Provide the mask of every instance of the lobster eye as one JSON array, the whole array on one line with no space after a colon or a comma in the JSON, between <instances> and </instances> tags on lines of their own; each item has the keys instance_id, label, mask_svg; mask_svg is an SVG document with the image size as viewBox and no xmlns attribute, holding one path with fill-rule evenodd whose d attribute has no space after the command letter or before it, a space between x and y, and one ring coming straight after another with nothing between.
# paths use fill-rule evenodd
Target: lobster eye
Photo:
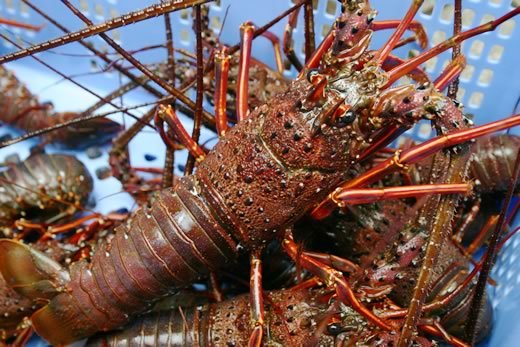
<instances>
[{"instance_id":1,"label":"lobster eye","mask_svg":"<svg viewBox=\"0 0 520 347\"><path fill-rule=\"evenodd\" d=\"M339 323L332 323L327 326L327 330L328 334L333 335L337 335L343 331L343 329Z\"/></svg>"},{"instance_id":2,"label":"lobster eye","mask_svg":"<svg viewBox=\"0 0 520 347\"><path fill-rule=\"evenodd\" d=\"M342 128L352 123L356 118L356 117L355 113L349 110L339 117L337 118L337 122L336 126L339 128Z\"/></svg>"}]
</instances>

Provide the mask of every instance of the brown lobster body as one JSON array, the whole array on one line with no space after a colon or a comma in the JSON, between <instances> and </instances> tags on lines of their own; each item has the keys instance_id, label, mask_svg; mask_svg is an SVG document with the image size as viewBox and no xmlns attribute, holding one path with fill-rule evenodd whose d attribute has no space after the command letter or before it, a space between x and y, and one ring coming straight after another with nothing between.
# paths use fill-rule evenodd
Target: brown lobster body
<instances>
[{"instance_id":1,"label":"brown lobster body","mask_svg":"<svg viewBox=\"0 0 520 347\"><path fill-rule=\"evenodd\" d=\"M470 167L470 176L478 181L477 190L481 193L496 193L500 192L504 193L507 191L513 172L514 165L520 146L520 137L514 135L502 134L503 135L488 136L477 139L471 149L473 156Z\"/></svg>"},{"instance_id":2,"label":"brown lobster body","mask_svg":"<svg viewBox=\"0 0 520 347\"><path fill-rule=\"evenodd\" d=\"M423 203L419 201L414 207L403 202L393 201L363 206L356 206L346 213L338 212L320 223L313 224L327 239L322 242L333 246L333 254L342 256L359 264L360 270L352 274L352 281L362 288L380 289L387 288L387 294L390 299L401 307L409 307L420 266L420 262L428 237L421 226L413 224L413 218ZM438 260L433 269L432 278L426 302L430 303L440 299L452 292L463 283L469 274L469 261L451 240L445 240L440 250ZM438 317L441 324L448 332L456 336L461 336L469 306L475 281L466 286L446 305L441 308L428 312L424 317ZM493 312L490 302L486 302L479 324L478 341L490 333Z\"/></svg>"},{"instance_id":3,"label":"brown lobster body","mask_svg":"<svg viewBox=\"0 0 520 347\"><path fill-rule=\"evenodd\" d=\"M315 202L320 200L344 178L344 174L351 165L349 146L349 128L322 131L328 136L311 137L311 133L296 129L307 129L305 114L293 105L303 98L309 85L298 80L290 91L254 112L249 118L230 131L200 165L196 174L181 179L174 189L161 191L152 207L139 210L134 214L128 226L119 226L112 242L98 250L90 263L84 261L72 265L68 290L54 298L49 304L33 316L33 323L39 334L55 343L67 343L90 335L100 330L111 330L128 322L130 315L145 311L154 300L171 292L174 288L188 284L236 258L239 249L259 246L278 236L283 229L301 217ZM73 333L70 337L59 336L53 326L66 324Z\"/></svg>"},{"instance_id":4,"label":"brown lobster body","mask_svg":"<svg viewBox=\"0 0 520 347\"><path fill-rule=\"evenodd\" d=\"M250 322L250 306L248 296L243 295L225 302L190 308L160 312L139 318L121 332L116 332L88 340L87 346L145 346L247 346L252 329ZM320 299L320 291L295 290L271 291L266 297L266 326L270 333L264 342L267 346L302 346L308 343L320 343L326 346L334 345L334 336L321 335L319 339L314 336L317 325L325 316L328 305L326 300Z\"/></svg>"},{"instance_id":5,"label":"brown lobster body","mask_svg":"<svg viewBox=\"0 0 520 347\"><path fill-rule=\"evenodd\" d=\"M79 114L73 112L53 113L50 105L41 104L38 100L18 78L13 73L3 66L0 66L0 108L2 112L0 119L1 122L8 124L27 132L32 132L78 118ZM108 119L101 118L95 119L55 131L45 136L45 141L60 143L67 146L80 148L96 143L105 142L113 137L122 128L119 124Z\"/></svg>"},{"instance_id":6,"label":"brown lobster body","mask_svg":"<svg viewBox=\"0 0 520 347\"><path fill-rule=\"evenodd\" d=\"M85 204L93 187L92 178L84 165L73 156L58 154L38 154L30 157L24 161L0 173L0 220L4 227L11 225L14 220L21 217L31 220L35 219L42 220L57 213L68 211L72 214L76 210L76 206Z\"/></svg>"}]
</instances>

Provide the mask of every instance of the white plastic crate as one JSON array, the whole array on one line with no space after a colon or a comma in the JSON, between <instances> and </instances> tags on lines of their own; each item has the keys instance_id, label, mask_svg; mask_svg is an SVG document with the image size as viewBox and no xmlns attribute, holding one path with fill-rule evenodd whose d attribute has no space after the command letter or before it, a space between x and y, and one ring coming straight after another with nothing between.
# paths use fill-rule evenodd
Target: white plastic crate
<instances>
[{"instance_id":1,"label":"white plastic crate","mask_svg":"<svg viewBox=\"0 0 520 347\"><path fill-rule=\"evenodd\" d=\"M466 106L466 111L475 115L474 121L479 124L506 117L520 111L514 109L520 96L520 69L516 68L520 49L519 18L513 18L493 32L484 34L463 43L463 50L468 64L461 78L459 98ZM495 326L489 346L516 346L520 333L518 328L520 301L517 291L520 286L520 267L516 266L517 250L520 244L520 237L513 237L502 251L493 274L498 286L490 289L495 310ZM97 101L94 97L73 85L57 76L29 57L8 64L41 100L51 100L58 111L73 110L80 111ZM222 0L211 3L210 26L217 32L222 30L221 40L229 45L239 41L239 25L248 19L260 26L292 5L292 0ZM79 82L103 95L127 81L115 72L99 74L102 62L94 57L82 57L40 52L39 57L68 75L81 75L92 71L94 75L74 77ZM0 0L0 16L20 21L46 25L42 32L36 33L21 29L0 28L2 32L16 35L17 41L26 46L28 42L37 43L62 35L61 31L32 11L18 0ZM126 49L131 50L163 43L165 39L162 16L108 32L108 34ZM453 0L426 0L416 19L424 24L432 45L452 35ZM149 0L72 0L92 22L98 23L157 2ZM520 0L463 0L463 30L493 19L520 5ZM146 130L131 143L132 163L136 166L163 166L164 146L156 134ZM122 207L133 208L133 202L127 194L121 191L121 185L113 178L102 180L95 179L95 191L93 197L98 211L105 212ZM175 47L193 51L194 42L190 9L172 13ZM35 4L73 32L85 26L57 0L32 0ZM332 25L339 8L338 0L318 0L315 12L316 38L318 42ZM372 0L371 5L380 12L376 20L402 18L412 0ZM253 56L274 67L274 58L271 44L261 37L253 43ZM435 78L452 56L447 52L425 63L426 71ZM26 157L30 147L38 141L32 140L0 150L0 158L17 151L22 159ZM135 55L142 61L148 63L163 61L167 55L164 49L157 49ZM95 170L106 165L106 147L103 156L94 160L89 160L83 152L74 152L89 168L95 177ZM124 97L124 104L135 104L153 99L144 91L137 90ZM295 50L303 59L303 20L301 16L294 38ZM418 126L407 133L421 142L432 134L429 126ZM81 45L75 43L54 49L59 53L90 54ZM391 29L374 34L373 47L379 47L387 40ZM102 39L95 37L87 39L99 49L111 51ZM0 54L18 50L8 43L0 40ZM399 54L405 57L419 47L412 45L398 49ZM272 29L281 39L286 20L282 21ZM18 134L8 127L1 127L0 136L7 132ZM150 162L144 159L144 154L152 154L158 158ZM68 152L48 145L48 152ZM202 141L211 140L211 134L203 133ZM229 9L223 29L224 15L229 5ZM285 72L289 76L294 76L295 70ZM127 124L132 121L126 116L124 120ZM117 120L122 121L121 116L113 116ZM177 156L179 163L184 159ZM512 131L518 134L519 128Z\"/></svg>"}]
</instances>

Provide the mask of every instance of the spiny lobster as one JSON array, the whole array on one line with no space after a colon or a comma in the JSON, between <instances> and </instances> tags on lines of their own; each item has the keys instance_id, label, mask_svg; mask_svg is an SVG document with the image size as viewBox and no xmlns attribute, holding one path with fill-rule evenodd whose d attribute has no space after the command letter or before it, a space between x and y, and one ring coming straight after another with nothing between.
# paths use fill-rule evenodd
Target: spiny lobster
<instances>
[{"instance_id":1,"label":"spiny lobster","mask_svg":"<svg viewBox=\"0 0 520 347\"><path fill-rule=\"evenodd\" d=\"M228 263L243 249L252 252L251 303L255 325L249 341L254 346L262 340L264 320L261 290L261 262L258 256L260 248L271 239L284 237L285 227L291 225L320 201L328 197L313 216L321 217L330 205L371 201L391 196L467 192L467 185L398 188L384 191L358 190L380 176L448 146L453 146L477 136L519 124L520 115L484 126L458 131L468 124L459 108L430 84L390 88L394 82L429 58L467 38L489 30L520 12L516 9L490 23L461 34L386 72L381 67L411 21L421 2L416 2L385 46L377 52L368 52L375 13L366 1L345 0L335 27L307 63L306 67L288 90L248 114L246 98L247 90L239 90L238 125L229 131L207 156L180 131L173 110L159 106L159 115L174 128L187 147L200 162L196 174L182 178L174 188L161 191L153 206L138 210L127 225L119 227L112 242L98 250L89 264L85 261L73 264L69 273L54 268L47 276L27 247L11 241L1 241L0 267L8 283L15 286L33 286L34 280L16 272L14 262L34 269L38 280L51 281L54 291L48 298L50 302L31 317L37 332L54 344L66 344L102 330L109 330L125 324L131 316L147 309L155 299ZM356 177L360 168L358 162L389 142L395 135L423 118L434 120L438 127L451 132L401 153L379 166ZM300 262L304 268L323 277L336 290L339 300L351 304L356 311L384 331L394 329L359 302L342 276L319 261L308 257ZM289 234L282 242L290 257L298 258ZM349 180L347 187L328 194L344 180ZM241 60L241 71L247 71L249 56ZM243 30L243 40L252 40L251 31ZM447 74L458 68L450 66Z\"/></svg>"}]
</instances>

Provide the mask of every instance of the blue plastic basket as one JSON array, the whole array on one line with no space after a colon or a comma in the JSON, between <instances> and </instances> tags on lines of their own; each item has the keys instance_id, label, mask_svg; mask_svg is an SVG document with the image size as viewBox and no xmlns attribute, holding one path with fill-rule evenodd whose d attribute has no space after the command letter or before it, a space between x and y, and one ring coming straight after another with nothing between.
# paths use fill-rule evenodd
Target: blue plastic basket
<instances>
[{"instance_id":1,"label":"blue plastic basket","mask_svg":"<svg viewBox=\"0 0 520 347\"><path fill-rule=\"evenodd\" d=\"M516 67L520 50L520 36L518 19L512 19L493 32L481 35L462 44L468 65L461 78L459 98L466 106L466 111L475 115L474 121L479 124L506 117L519 111L514 109L520 96L520 69ZM488 344L492 346L516 346L520 333L520 293L520 268L515 263L520 236L511 239L501 253L492 276L499 285L490 289L495 312L495 327ZM30 57L8 64L41 100L52 101L58 111L84 109L97 101L94 97L59 77ZM216 31L222 31L220 40L231 45L239 41L238 25L247 20L253 20L255 24L261 25L288 8L293 3L289 0L238 1L222 0L211 4L211 27ZM425 26L432 45L450 36L452 31L453 0L426 0L417 18ZM129 50L164 43L163 18L155 18L146 21L111 31L109 35ZM159 1L89 0L73 0L74 4L96 24ZM497 17L520 5L520 0L464 0L463 29L470 28ZM164 158L164 145L156 134L144 131L131 144L132 163L136 166L161 166ZM101 180L96 178L93 199L96 203L96 210L107 212L120 207L132 208L134 204L129 195L122 193L120 183L112 178ZM95 57L78 57L42 52L39 57L69 76L99 71L102 65ZM176 47L193 50L194 41L191 26L191 12L187 10L172 14ZM85 26L75 17L57 0L33 0L39 7L73 32ZM337 0L318 0L315 12L316 37L319 41L334 22L339 6ZM18 0L0 1L0 16L34 24L42 24L46 21ZM103 95L127 81L115 72L75 77L76 80ZM17 37L22 44L37 43L63 35L58 29L48 22L42 32L36 33L21 29L6 28L1 30ZM400 19L412 1L371 0L372 6L379 11L378 19ZM253 45L253 55L274 67L272 45L266 39L257 39ZM449 61L451 53L447 52L425 64L426 71L435 77ZM37 140L24 142L12 147L0 149L0 159L16 151L24 159ZM79 159L85 162L95 177L95 170L107 165L106 147L102 158L91 160L82 152L75 152ZM165 50L153 50L135 55L143 62L150 63L165 60ZM124 104L135 104L153 99L145 92L137 90L124 97ZM409 132L410 136L421 141L431 136L431 127L427 124L417 126ZM294 33L295 50L303 59L303 30L301 24ZM61 53L88 53L81 45L74 43L54 50ZM382 46L391 31L375 33L373 43L374 47ZM95 37L87 40L102 50L109 47L100 38ZM16 50L11 44L0 40L0 54ZM399 49L399 54L405 57L419 49L410 45ZM271 30L282 37L285 20ZM1 127L0 136L7 132L17 134L13 129ZM146 153L158 158L150 163L144 159ZM211 140L211 134L203 133L202 141ZM48 152L65 151L50 146ZM285 73L292 77L296 71L290 70ZM122 121L121 116L114 116L116 120ZM189 128L191 124L186 118L186 123ZM127 117L126 124L132 123ZM228 8L228 16L223 19Z\"/></svg>"}]
</instances>

